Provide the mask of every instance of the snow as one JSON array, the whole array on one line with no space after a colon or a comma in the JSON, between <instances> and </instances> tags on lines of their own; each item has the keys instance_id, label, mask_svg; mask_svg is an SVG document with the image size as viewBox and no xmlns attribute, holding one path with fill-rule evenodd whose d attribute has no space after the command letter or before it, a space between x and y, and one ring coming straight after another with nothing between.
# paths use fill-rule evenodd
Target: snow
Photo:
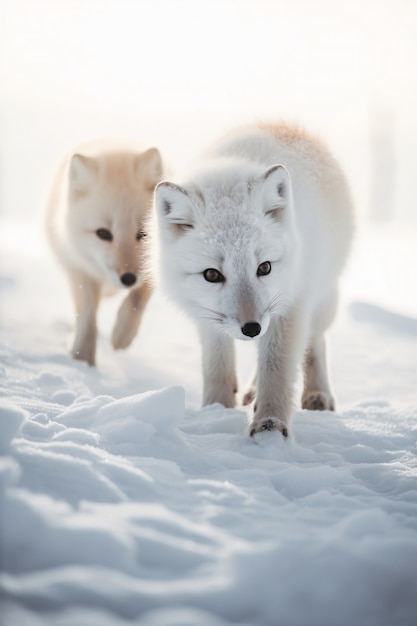
<instances>
[{"instance_id":1,"label":"snow","mask_svg":"<svg viewBox=\"0 0 417 626\"><path fill-rule=\"evenodd\" d=\"M1 270L1 325L0 483L1 493L2 613L5 626L119 626L130 624L145 626L290 626L413 625L417 614L417 370L417 322L408 287L396 278L396 307L388 308L383 298L365 298L358 276L365 282L363 256L370 244L360 247L345 282L346 299L330 338L332 376L338 404L337 413L296 411L290 441L273 432L247 438L247 412L215 405L201 409L200 351L194 327L158 293L153 296L135 344L127 351L114 353L108 341L118 299L106 301L101 311L97 369L74 361L66 354L73 314L65 280L34 235L20 241L9 224L3 231ZM253 346L238 345L241 388L253 369ZM374 237L373 251L381 249L385 259L387 247Z\"/></svg>"},{"instance_id":2,"label":"snow","mask_svg":"<svg viewBox=\"0 0 417 626\"><path fill-rule=\"evenodd\" d=\"M77 2L4 0L0 5L0 463L0 626L415 626L417 622L417 229L415 202L417 74L416 3L393 0L343 3L324 0L261 2L226 0L127 2L93 0ZM335 414L297 411L288 441L271 432L248 439L245 409L200 408L202 384L198 338L194 326L158 292L151 300L138 337L127 351L113 353L109 340L119 299L110 299L101 305L97 368L73 361L67 352L74 319L66 279L51 260L34 224L44 189L59 159L80 142L96 138L129 138L145 148L155 145L162 151L167 179L175 181L184 163L235 126L282 118L301 123L326 141L347 172L361 228L372 216L374 228L361 234L343 283L339 316L329 335L331 378L337 402ZM240 392L254 369L253 344L238 344Z\"/></svg>"}]
</instances>

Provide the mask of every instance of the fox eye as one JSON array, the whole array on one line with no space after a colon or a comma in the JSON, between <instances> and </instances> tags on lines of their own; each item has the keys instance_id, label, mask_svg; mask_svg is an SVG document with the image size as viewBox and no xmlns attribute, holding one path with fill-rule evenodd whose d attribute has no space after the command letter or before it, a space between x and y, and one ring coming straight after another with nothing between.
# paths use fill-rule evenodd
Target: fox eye
<instances>
[{"instance_id":1,"label":"fox eye","mask_svg":"<svg viewBox=\"0 0 417 626\"><path fill-rule=\"evenodd\" d=\"M136 236L136 240L139 241L144 238L145 238L147 234L142 230L141 230L137 232Z\"/></svg>"},{"instance_id":2,"label":"fox eye","mask_svg":"<svg viewBox=\"0 0 417 626\"><path fill-rule=\"evenodd\" d=\"M96 230L96 235L101 239L107 241L112 241L113 237L112 233L107 229L103 228L98 228L100 229Z\"/></svg>"},{"instance_id":3,"label":"fox eye","mask_svg":"<svg viewBox=\"0 0 417 626\"><path fill-rule=\"evenodd\" d=\"M261 263L258 267L257 272L257 276L263 276L268 275L271 271L271 263L268 261Z\"/></svg>"},{"instance_id":4,"label":"fox eye","mask_svg":"<svg viewBox=\"0 0 417 626\"><path fill-rule=\"evenodd\" d=\"M225 282L225 278L218 270L211 268L204 270L203 275L206 281L213 283L218 283Z\"/></svg>"}]
</instances>

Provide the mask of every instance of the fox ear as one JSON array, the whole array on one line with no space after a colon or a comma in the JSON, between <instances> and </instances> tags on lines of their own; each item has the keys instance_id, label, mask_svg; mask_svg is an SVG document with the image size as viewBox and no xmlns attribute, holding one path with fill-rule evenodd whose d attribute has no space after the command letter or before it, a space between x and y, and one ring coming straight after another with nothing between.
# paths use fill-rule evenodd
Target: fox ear
<instances>
[{"instance_id":1,"label":"fox ear","mask_svg":"<svg viewBox=\"0 0 417 626\"><path fill-rule=\"evenodd\" d=\"M194 210L192 202L187 190L171 182L163 181L158 184L155 190L155 205L160 226L162 228L173 230L177 234L188 229L193 228L193 220Z\"/></svg>"},{"instance_id":2,"label":"fox ear","mask_svg":"<svg viewBox=\"0 0 417 626\"><path fill-rule=\"evenodd\" d=\"M93 158L84 156L80 154L74 154L71 159L69 173L70 187L71 191L79 194L83 194L87 193L97 179L98 170L96 161Z\"/></svg>"},{"instance_id":3,"label":"fox ear","mask_svg":"<svg viewBox=\"0 0 417 626\"><path fill-rule=\"evenodd\" d=\"M146 184L149 188L150 192L154 190L156 185L162 179L163 167L162 160L159 152L157 148L151 148L139 155L139 156L136 162L136 170L144 173Z\"/></svg>"},{"instance_id":4,"label":"fox ear","mask_svg":"<svg viewBox=\"0 0 417 626\"><path fill-rule=\"evenodd\" d=\"M281 215L284 210L290 207L291 203L291 182L288 170L282 165L274 165L267 170L262 177L262 186L261 191L262 205L265 215L272 217L275 220L279 220Z\"/></svg>"}]
</instances>

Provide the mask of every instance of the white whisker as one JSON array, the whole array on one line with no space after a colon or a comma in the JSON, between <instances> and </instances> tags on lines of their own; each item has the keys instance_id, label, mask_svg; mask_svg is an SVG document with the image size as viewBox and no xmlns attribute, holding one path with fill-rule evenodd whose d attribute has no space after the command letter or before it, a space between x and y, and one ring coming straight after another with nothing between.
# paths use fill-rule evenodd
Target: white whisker
<instances>
[{"instance_id":1,"label":"white whisker","mask_svg":"<svg viewBox=\"0 0 417 626\"><path fill-rule=\"evenodd\" d=\"M283 296L283 291L278 291L271 299L268 304L265 310L268 310L271 316L282 311L285 307L285 299Z\"/></svg>"},{"instance_id":2,"label":"white whisker","mask_svg":"<svg viewBox=\"0 0 417 626\"><path fill-rule=\"evenodd\" d=\"M208 307L202 306L199 307L202 309L208 312L208 314L222 321L226 319L226 315Z\"/></svg>"},{"instance_id":3,"label":"white whisker","mask_svg":"<svg viewBox=\"0 0 417 626\"><path fill-rule=\"evenodd\" d=\"M221 325L223 323L223 319L212 315L204 314L206 315L201 315L197 316L196 320L203 320L213 322L213 323Z\"/></svg>"}]
</instances>

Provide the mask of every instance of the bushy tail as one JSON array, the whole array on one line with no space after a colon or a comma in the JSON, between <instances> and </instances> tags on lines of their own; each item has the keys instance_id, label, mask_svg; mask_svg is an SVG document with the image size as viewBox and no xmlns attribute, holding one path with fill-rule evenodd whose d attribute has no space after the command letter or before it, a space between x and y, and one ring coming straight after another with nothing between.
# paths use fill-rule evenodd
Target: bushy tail
<instances>
[{"instance_id":1,"label":"bushy tail","mask_svg":"<svg viewBox=\"0 0 417 626\"><path fill-rule=\"evenodd\" d=\"M54 174L51 184L47 193L43 204L42 217L46 238L53 252L59 261L64 263L63 251L58 230L57 221L59 205L63 200L63 189L65 181L64 179L69 157L62 160Z\"/></svg>"}]
</instances>

